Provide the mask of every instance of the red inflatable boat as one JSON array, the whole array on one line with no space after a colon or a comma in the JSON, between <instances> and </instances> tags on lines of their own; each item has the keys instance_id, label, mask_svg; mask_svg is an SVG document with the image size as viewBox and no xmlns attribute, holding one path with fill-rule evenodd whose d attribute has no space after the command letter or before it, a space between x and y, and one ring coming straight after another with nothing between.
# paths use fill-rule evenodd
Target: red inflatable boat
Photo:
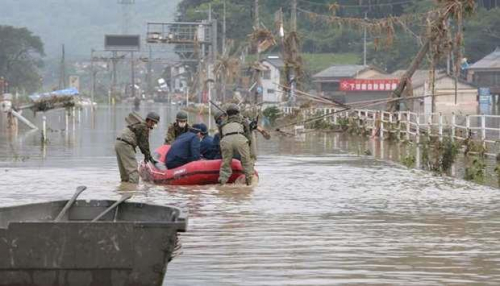
<instances>
[{"instance_id":1,"label":"red inflatable boat","mask_svg":"<svg viewBox=\"0 0 500 286\"><path fill-rule=\"evenodd\" d=\"M217 184L218 180L221 161L220 159L216 160L203 160L195 161L174 169L163 170L152 164L142 162L139 168L139 173L143 180L151 183L167 185L196 185ZM233 159L232 162L232 168L233 172L228 182L229 183L234 183L239 177L243 177L240 180L244 181L244 175L240 161ZM170 148L170 145L163 145L156 150L155 159L164 165L167 153Z\"/></svg>"}]
</instances>

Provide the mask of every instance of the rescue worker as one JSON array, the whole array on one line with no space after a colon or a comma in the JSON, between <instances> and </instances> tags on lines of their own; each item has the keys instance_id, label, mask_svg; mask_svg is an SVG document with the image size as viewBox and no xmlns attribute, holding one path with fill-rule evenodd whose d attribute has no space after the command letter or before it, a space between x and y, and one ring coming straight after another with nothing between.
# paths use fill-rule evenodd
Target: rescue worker
<instances>
[{"instance_id":1,"label":"rescue worker","mask_svg":"<svg viewBox=\"0 0 500 286\"><path fill-rule=\"evenodd\" d=\"M139 97L137 97L137 96L133 98L134 107L134 111L138 111L140 108L141 101Z\"/></svg>"},{"instance_id":2,"label":"rescue worker","mask_svg":"<svg viewBox=\"0 0 500 286\"><path fill-rule=\"evenodd\" d=\"M200 142L202 135L201 130L197 128L191 127L189 131L180 135L172 144L167 154L166 159L166 165L168 169L173 169L179 167L188 163L194 161L200 160Z\"/></svg>"},{"instance_id":3,"label":"rescue worker","mask_svg":"<svg viewBox=\"0 0 500 286\"><path fill-rule=\"evenodd\" d=\"M222 159L222 157L220 147L220 131L213 135L212 145L210 150L206 156L204 157L209 160ZM225 113L221 111L217 111L214 116L214 118L219 130L221 124L227 117ZM233 154L233 159L235 159L241 161L241 157L240 156L237 152Z\"/></svg>"},{"instance_id":4,"label":"rescue worker","mask_svg":"<svg viewBox=\"0 0 500 286\"><path fill-rule=\"evenodd\" d=\"M216 133L213 137L212 144L209 151L204 157L209 160L222 159L222 157L220 149L220 133Z\"/></svg>"},{"instance_id":5,"label":"rescue worker","mask_svg":"<svg viewBox=\"0 0 500 286\"><path fill-rule=\"evenodd\" d=\"M149 132L156 126L160 119L159 115L154 112L148 113L145 121L129 125L128 125L116 139L115 148L121 180L123 182L127 182L137 184L139 180L138 166L135 154L138 146L144 157L145 162L157 163L151 156L149 145Z\"/></svg>"},{"instance_id":6,"label":"rescue worker","mask_svg":"<svg viewBox=\"0 0 500 286\"><path fill-rule=\"evenodd\" d=\"M179 111L176 115L176 122L175 122L168 127L168 129L164 142L165 145L171 145L175 139L179 137L180 135L189 131L190 127L188 123L187 124L188 114L184 111Z\"/></svg>"},{"instance_id":7,"label":"rescue worker","mask_svg":"<svg viewBox=\"0 0 500 286\"><path fill-rule=\"evenodd\" d=\"M226 116L225 112L219 110L217 111L216 111L213 118L216 123L216 127L217 126L219 131L214 135L212 139L212 143L209 150L208 151L204 156L204 158L209 160L220 159L222 158L220 150L220 127L222 122L226 117Z\"/></svg>"},{"instance_id":8,"label":"rescue worker","mask_svg":"<svg viewBox=\"0 0 500 286\"><path fill-rule=\"evenodd\" d=\"M222 162L219 177L219 183L222 185L226 184L232 174L231 162L235 153L239 153L247 185L251 185L254 172L253 162L251 158L250 149L250 145L251 131L247 121L243 117L240 113L239 107L235 104L230 104L226 110L227 118L220 123L220 133L221 137L220 146L222 157Z\"/></svg>"},{"instance_id":9,"label":"rescue worker","mask_svg":"<svg viewBox=\"0 0 500 286\"><path fill-rule=\"evenodd\" d=\"M202 138L200 144L200 152L203 158L209 159L206 157L210 157L210 153L212 149L213 141L213 137L209 135L208 134L208 130L207 126L203 123L199 123L201 124L197 124L193 125L194 128L198 128L201 130Z\"/></svg>"}]
</instances>

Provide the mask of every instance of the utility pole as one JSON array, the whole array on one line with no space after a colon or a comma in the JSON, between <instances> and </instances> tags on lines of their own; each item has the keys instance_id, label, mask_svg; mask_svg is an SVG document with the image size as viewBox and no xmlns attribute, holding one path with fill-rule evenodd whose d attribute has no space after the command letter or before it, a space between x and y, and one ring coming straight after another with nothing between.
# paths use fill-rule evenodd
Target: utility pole
<instances>
[{"instance_id":1,"label":"utility pole","mask_svg":"<svg viewBox=\"0 0 500 286\"><path fill-rule=\"evenodd\" d=\"M229 54L227 53L226 52L226 0L223 0L223 23L222 30L223 28L222 35L222 55L225 56ZM225 102L226 98L226 91L227 87L226 78L226 70L222 75L223 79L222 98L222 102Z\"/></svg>"},{"instance_id":2,"label":"utility pole","mask_svg":"<svg viewBox=\"0 0 500 286\"><path fill-rule=\"evenodd\" d=\"M95 92L95 79L94 62L94 49L91 49L91 106L93 107ZM92 109L93 111L93 108Z\"/></svg>"},{"instance_id":3,"label":"utility pole","mask_svg":"<svg viewBox=\"0 0 500 286\"><path fill-rule=\"evenodd\" d=\"M448 54L447 55L447 65L446 67L447 75L451 75L451 67L450 62L451 64L451 58L453 51L454 50L450 50ZM451 28L452 30L451 24L451 20L449 19L447 20L448 28L448 35L447 35L451 40Z\"/></svg>"},{"instance_id":4,"label":"utility pole","mask_svg":"<svg viewBox=\"0 0 500 286\"><path fill-rule=\"evenodd\" d=\"M364 37L363 54L363 65L366 66L367 64L367 29L365 25L364 30ZM367 17L367 12L365 12L365 18L364 16L365 22L368 18Z\"/></svg>"},{"instance_id":5,"label":"utility pole","mask_svg":"<svg viewBox=\"0 0 500 286\"><path fill-rule=\"evenodd\" d=\"M295 103L296 79L295 70L295 66L297 63L297 50L298 48L295 39L292 42L292 48L291 46L292 54L292 61L294 65L292 69L290 71L290 94L289 105L294 107ZM293 0L292 3L291 27L292 33L297 33L297 0Z\"/></svg>"},{"instance_id":6,"label":"utility pole","mask_svg":"<svg viewBox=\"0 0 500 286\"><path fill-rule=\"evenodd\" d=\"M63 89L67 87L66 77L65 58L65 47L63 43L62 46L62 56L61 60L60 67L59 89Z\"/></svg>"},{"instance_id":7,"label":"utility pole","mask_svg":"<svg viewBox=\"0 0 500 286\"><path fill-rule=\"evenodd\" d=\"M135 98L135 77L134 60L134 53L132 50L131 55L131 94L132 98Z\"/></svg>"},{"instance_id":8,"label":"utility pole","mask_svg":"<svg viewBox=\"0 0 500 286\"><path fill-rule=\"evenodd\" d=\"M169 94L168 101L170 105L172 103L172 99L175 89L175 76L177 76L177 72L176 69L175 64L172 64L169 66L170 70L170 84L169 82L170 90L170 96Z\"/></svg>"},{"instance_id":9,"label":"utility pole","mask_svg":"<svg viewBox=\"0 0 500 286\"><path fill-rule=\"evenodd\" d=\"M109 99L109 103L111 104L113 102L111 98L113 98L116 96L116 92L117 74L117 66L118 56L117 51L113 51L112 54L112 79L111 96Z\"/></svg>"},{"instance_id":10,"label":"utility pole","mask_svg":"<svg viewBox=\"0 0 500 286\"><path fill-rule=\"evenodd\" d=\"M224 54L225 56L226 50L226 0L223 0L223 15L222 38L222 54Z\"/></svg>"},{"instance_id":11,"label":"utility pole","mask_svg":"<svg viewBox=\"0 0 500 286\"><path fill-rule=\"evenodd\" d=\"M207 20L200 22L178 22L156 23L148 23L148 31L147 42L151 44L175 44L179 48L174 52L179 55L183 63L188 62L197 67L197 72L190 87L190 92L198 95L201 103L201 95L205 88L205 82L208 68L207 63L213 56L215 50L215 56L217 52L217 34L216 23L212 23ZM214 46L208 54L206 47ZM208 13L208 18L213 19L211 13Z\"/></svg>"},{"instance_id":12,"label":"utility pole","mask_svg":"<svg viewBox=\"0 0 500 286\"><path fill-rule=\"evenodd\" d=\"M207 84L208 92L208 104L209 120L208 129L211 130L211 118L212 116L210 103L212 99L213 83L214 82L213 77L213 69L218 49L217 48L217 21L212 19L212 7L209 3L209 21L211 30L210 33L212 43L211 44L211 52L209 56L209 63L207 69L207 78L208 86Z\"/></svg>"},{"instance_id":13,"label":"utility pole","mask_svg":"<svg viewBox=\"0 0 500 286\"><path fill-rule=\"evenodd\" d=\"M208 19L210 23L212 20L212 8L211 3L209 3L209 7L208 14L209 19Z\"/></svg>"},{"instance_id":14,"label":"utility pole","mask_svg":"<svg viewBox=\"0 0 500 286\"><path fill-rule=\"evenodd\" d=\"M147 67L147 91L149 96L152 96L153 92L153 73L152 69L153 57L152 49L151 45L148 46L149 50L149 57Z\"/></svg>"},{"instance_id":15,"label":"utility pole","mask_svg":"<svg viewBox=\"0 0 500 286\"><path fill-rule=\"evenodd\" d=\"M259 92L257 90L262 89L261 84L261 78L260 71L258 68L256 71L256 88L254 102L256 105L258 102L258 98ZM260 30L259 8L259 0L255 0L255 19L254 30L256 31ZM259 67L260 61L259 41L258 43L257 41L257 50L256 57L258 65Z\"/></svg>"}]
</instances>

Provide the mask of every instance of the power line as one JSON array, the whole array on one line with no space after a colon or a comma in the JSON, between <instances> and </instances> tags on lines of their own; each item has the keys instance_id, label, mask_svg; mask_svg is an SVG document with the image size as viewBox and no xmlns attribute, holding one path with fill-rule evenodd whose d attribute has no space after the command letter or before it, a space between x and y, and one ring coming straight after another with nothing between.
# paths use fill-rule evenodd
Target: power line
<instances>
[{"instance_id":1,"label":"power line","mask_svg":"<svg viewBox=\"0 0 500 286\"><path fill-rule=\"evenodd\" d=\"M332 14L322 14L300 8L297 8L297 10L307 14L311 14L316 16L325 18L330 19L333 17L337 19L357 19L364 20L369 23L369 19L356 17L342 17L336 16ZM394 18L410 18L408 17L414 18L418 18L418 16L423 16L428 15L431 11L422 13L402 14L402 15L395 17L391 17Z\"/></svg>"},{"instance_id":2,"label":"power line","mask_svg":"<svg viewBox=\"0 0 500 286\"><path fill-rule=\"evenodd\" d=\"M353 5L345 4L337 4L336 2L335 6L342 8L361 8L368 7L389 6L405 4L416 2L413 0L401 0L403 1L389 3L385 3L367 4ZM324 7L328 7L333 4L327 4L314 2L309 0L297 0L300 2L305 4L305 3L319 6Z\"/></svg>"}]
</instances>

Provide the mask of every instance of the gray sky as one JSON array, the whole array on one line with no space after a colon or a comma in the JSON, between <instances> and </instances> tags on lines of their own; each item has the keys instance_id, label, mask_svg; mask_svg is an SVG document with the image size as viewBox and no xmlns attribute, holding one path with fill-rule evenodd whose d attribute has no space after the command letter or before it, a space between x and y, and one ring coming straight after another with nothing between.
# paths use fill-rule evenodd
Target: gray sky
<instances>
[{"instance_id":1,"label":"gray sky","mask_svg":"<svg viewBox=\"0 0 500 286\"><path fill-rule=\"evenodd\" d=\"M48 58L57 57L61 54L61 44L65 43L67 57L89 57L91 48L103 49L104 34L120 34L123 29L123 5L117 4L118 0L1 0L0 17L0 25L10 25L20 27L26 27L41 37L44 43ZM128 21L129 34L140 34L143 39L146 32L146 22L161 22L173 20L179 0L136 0L134 5L130 5Z\"/></svg>"}]
</instances>

